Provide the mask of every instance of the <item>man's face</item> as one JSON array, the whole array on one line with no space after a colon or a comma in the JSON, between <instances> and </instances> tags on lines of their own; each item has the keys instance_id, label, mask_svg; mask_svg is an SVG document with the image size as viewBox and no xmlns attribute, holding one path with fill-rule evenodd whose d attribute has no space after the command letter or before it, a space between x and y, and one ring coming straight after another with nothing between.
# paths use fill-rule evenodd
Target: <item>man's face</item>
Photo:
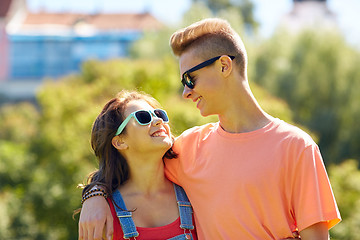
<instances>
[{"instance_id":1,"label":"man's face","mask_svg":"<svg viewBox=\"0 0 360 240\"><path fill-rule=\"evenodd\" d=\"M182 96L186 99L191 99L192 101L197 103L197 107L200 111L201 115L206 116L214 114L218 114L219 100L218 102L219 96L218 97L219 90L223 87L219 72L221 68L219 61L214 61L213 63L207 66L197 70L189 73L194 84L194 88L192 89L185 85ZM187 51L181 55L179 60L180 72L182 77L183 73L203 62L209 59L201 59L196 57L191 51Z\"/></svg>"}]
</instances>

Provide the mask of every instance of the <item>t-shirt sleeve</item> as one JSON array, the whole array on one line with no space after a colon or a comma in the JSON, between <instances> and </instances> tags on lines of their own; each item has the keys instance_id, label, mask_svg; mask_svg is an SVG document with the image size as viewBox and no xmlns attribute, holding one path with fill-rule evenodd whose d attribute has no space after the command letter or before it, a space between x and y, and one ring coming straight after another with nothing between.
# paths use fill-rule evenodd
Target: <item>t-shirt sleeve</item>
<instances>
[{"instance_id":1,"label":"t-shirt sleeve","mask_svg":"<svg viewBox=\"0 0 360 240\"><path fill-rule=\"evenodd\" d=\"M328 176L318 147L314 144L307 147L304 150L301 154L296 164L295 174L293 174L293 188L292 199L296 221L299 231L301 231L314 224L321 222L326 222L329 229L342 220L333 194Z\"/></svg>"},{"instance_id":2,"label":"t-shirt sleeve","mask_svg":"<svg viewBox=\"0 0 360 240\"><path fill-rule=\"evenodd\" d=\"M177 172L178 166L178 159L166 159L165 162L165 175L170 181L175 183L179 185L180 184L178 180L178 170Z\"/></svg>"},{"instance_id":3,"label":"t-shirt sleeve","mask_svg":"<svg viewBox=\"0 0 360 240\"><path fill-rule=\"evenodd\" d=\"M181 147L181 142L182 142L180 138L178 138L175 142L173 146L173 148L174 152L178 154L178 157L176 158L170 159L166 159L164 160L165 166L165 174L168 179L173 182L179 185L180 185L179 180L179 169L181 154L180 155L181 151L180 149Z\"/></svg>"}]
</instances>

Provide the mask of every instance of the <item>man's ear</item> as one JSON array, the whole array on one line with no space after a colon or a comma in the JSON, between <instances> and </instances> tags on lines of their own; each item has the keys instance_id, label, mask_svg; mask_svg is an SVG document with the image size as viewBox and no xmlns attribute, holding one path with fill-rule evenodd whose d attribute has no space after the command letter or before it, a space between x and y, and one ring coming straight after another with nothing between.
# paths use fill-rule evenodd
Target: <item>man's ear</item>
<instances>
[{"instance_id":1,"label":"man's ear","mask_svg":"<svg viewBox=\"0 0 360 240\"><path fill-rule=\"evenodd\" d=\"M128 148L128 146L123 139L119 136L116 136L112 138L112 144L116 149L120 150L124 150Z\"/></svg>"},{"instance_id":2,"label":"man's ear","mask_svg":"<svg viewBox=\"0 0 360 240\"><path fill-rule=\"evenodd\" d=\"M226 55L224 55L220 57L221 70L223 75L225 76L223 77L228 77L230 74L232 70L232 65L233 63L230 57Z\"/></svg>"}]
</instances>

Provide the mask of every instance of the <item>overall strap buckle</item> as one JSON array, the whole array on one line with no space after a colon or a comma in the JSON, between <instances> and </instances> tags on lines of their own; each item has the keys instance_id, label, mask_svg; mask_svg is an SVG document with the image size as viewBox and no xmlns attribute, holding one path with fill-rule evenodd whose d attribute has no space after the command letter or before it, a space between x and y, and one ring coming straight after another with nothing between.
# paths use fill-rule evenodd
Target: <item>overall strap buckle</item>
<instances>
[{"instance_id":1,"label":"overall strap buckle","mask_svg":"<svg viewBox=\"0 0 360 240\"><path fill-rule=\"evenodd\" d=\"M180 227L181 228L185 230L193 230L194 228L192 217L193 211L191 204L183 188L176 184L174 184L174 188L175 190L178 207L179 211L181 224Z\"/></svg>"},{"instance_id":2,"label":"overall strap buckle","mask_svg":"<svg viewBox=\"0 0 360 240\"><path fill-rule=\"evenodd\" d=\"M112 195L112 200L114 204L115 210L121 226L124 234L124 239L128 239L132 238L136 239L135 237L139 236L139 234L137 230L134 222L132 218L132 212L131 212L127 210L123 199L118 189Z\"/></svg>"}]
</instances>

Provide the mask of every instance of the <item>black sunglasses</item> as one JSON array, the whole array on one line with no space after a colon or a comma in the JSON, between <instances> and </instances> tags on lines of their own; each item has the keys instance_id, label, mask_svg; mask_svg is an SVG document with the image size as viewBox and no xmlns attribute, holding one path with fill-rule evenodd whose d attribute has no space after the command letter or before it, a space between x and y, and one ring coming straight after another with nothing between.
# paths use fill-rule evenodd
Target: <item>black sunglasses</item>
<instances>
[{"instance_id":1,"label":"black sunglasses","mask_svg":"<svg viewBox=\"0 0 360 240\"><path fill-rule=\"evenodd\" d=\"M205 67L210 65L219 59L222 56L219 56L212 58L201 63L186 71L182 74L182 78L181 81L184 87L185 87L185 84L188 88L193 89L195 86L195 82L191 76L190 77L190 73L191 73ZM236 57L234 56L229 56L231 59L232 60Z\"/></svg>"}]
</instances>

